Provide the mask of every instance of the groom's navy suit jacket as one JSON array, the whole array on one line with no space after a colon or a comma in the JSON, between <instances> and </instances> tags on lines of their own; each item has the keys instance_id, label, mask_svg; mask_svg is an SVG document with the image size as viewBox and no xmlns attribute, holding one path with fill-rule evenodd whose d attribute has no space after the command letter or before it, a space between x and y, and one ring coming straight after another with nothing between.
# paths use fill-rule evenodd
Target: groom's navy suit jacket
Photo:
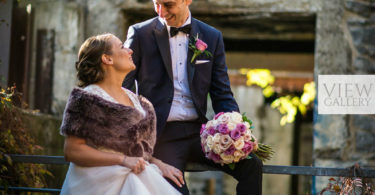
<instances>
[{"instance_id":1,"label":"groom's navy suit jacket","mask_svg":"<svg viewBox=\"0 0 375 195\"><path fill-rule=\"evenodd\" d=\"M138 80L139 93L151 101L154 106L157 118L157 131L159 137L165 125L170 111L174 94L173 75L168 32L166 26L156 17L146 21L129 27L127 39L124 45L134 50L133 59L136 69L127 75L124 81L123 86L127 88L132 88L134 83L134 79ZM200 64L190 63L193 53L189 48L187 59L187 71L190 90L196 110L199 116L199 120L204 123L208 120L205 116L207 109L207 98L209 93L215 113L231 111L240 111L231 91L225 60L224 44L221 32L210 26L198 20L192 18L191 23L192 27L190 38L199 34L199 39L205 42L208 46L207 50L212 53L212 58L202 54L196 59L201 60L210 60L206 63Z\"/></svg>"}]
</instances>

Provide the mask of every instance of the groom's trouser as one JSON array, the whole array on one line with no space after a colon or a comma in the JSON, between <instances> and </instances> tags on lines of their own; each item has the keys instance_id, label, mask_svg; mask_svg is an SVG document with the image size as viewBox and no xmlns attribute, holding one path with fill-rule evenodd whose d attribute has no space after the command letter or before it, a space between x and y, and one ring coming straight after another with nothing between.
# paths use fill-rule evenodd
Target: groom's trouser
<instances>
[{"instance_id":1,"label":"groom's trouser","mask_svg":"<svg viewBox=\"0 0 375 195\"><path fill-rule=\"evenodd\" d=\"M227 165L222 166L210 160L205 158L204 154L201 148L199 132L200 132L201 123L193 121L194 122L184 122L168 122L165 127L160 136L159 135L155 147L154 156L162 161L175 167L184 172L187 162L194 162L211 166L223 171L232 176L239 182L236 189L238 195L245 194L257 195L262 194L262 167L263 165L261 160L254 156L250 159L245 159L236 164L235 169L231 170ZM167 179L174 187L184 194L190 194L185 184L181 189L173 181Z\"/></svg>"}]
</instances>

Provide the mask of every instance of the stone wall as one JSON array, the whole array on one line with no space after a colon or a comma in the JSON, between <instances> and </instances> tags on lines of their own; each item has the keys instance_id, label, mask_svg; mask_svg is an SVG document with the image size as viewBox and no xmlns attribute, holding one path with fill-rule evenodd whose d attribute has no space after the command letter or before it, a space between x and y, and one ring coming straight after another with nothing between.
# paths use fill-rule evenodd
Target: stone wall
<instances>
[{"instance_id":1,"label":"stone wall","mask_svg":"<svg viewBox=\"0 0 375 195\"><path fill-rule=\"evenodd\" d=\"M318 14L317 23L315 63L315 76L322 74L375 74L375 1L371 0L331 0L329 1L323 1L322 9ZM325 167L348 167L357 162L362 166L375 166L375 117L371 115L317 115L317 106L316 104L314 127L314 165ZM328 181L326 177L316 177L315 189L318 193Z\"/></svg>"},{"instance_id":2,"label":"stone wall","mask_svg":"<svg viewBox=\"0 0 375 195\"><path fill-rule=\"evenodd\" d=\"M52 83L52 113L59 115L63 112L69 93L76 82L75 62L77 59L78 50L84 38L83 13L84 9L81 5L75 2L63 0L64 1L45 1L37 0L32 2L32 8L34 15L34 20L31 55L30 79L29 100L30 106L33 107L34 100L39 97L34 97L36 73L37 37L38 30L45 29L45 30L54 31L55 37L53 45L54 45L54 57ZM21 2L24 4L30 3L28 1Z\"/></svg>"},{"instance_id":3,"label":"stone wall","mask_svg":"<svg viewBox=\"0 0 375 195\"><path fill-rule=\"evenodd\" d=\"M24 112L22 115L22 121L24 125L27 129L32 137L35 141L35 144L41 146L42 150L38 151L38 155L63 156L64 136L59 134L59 128L61 124L61 118L43 114L38 113ZM46 176L47 183L49 188L61 188L67 171L68 167L67 165L47 165L47 169L53 174L53 177Z\"/></svg>"}]
</instances>

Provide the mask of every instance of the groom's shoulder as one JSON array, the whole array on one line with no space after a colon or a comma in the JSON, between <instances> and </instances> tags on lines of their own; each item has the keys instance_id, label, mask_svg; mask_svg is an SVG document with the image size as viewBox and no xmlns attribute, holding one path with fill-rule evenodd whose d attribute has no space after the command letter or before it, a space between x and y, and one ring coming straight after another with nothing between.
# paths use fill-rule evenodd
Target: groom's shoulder
<instances>
[{"instance_id":1,"label":"groom's shoulder","mask_svg":"<svg viewBox=\"0 0 375 195\"><path fill-rule=\"evenodd\" d=\"M212 34L213 36L213 34L218 35L222 33L217 29L210 25L205 23L204 22L197 19L193 18L199 27L201 31L205 32L206 33Z\"/></svg>"},{"instance_id":2,"label":"groom's shoulder","mask_svg":"<svg viewBox=\"0 0 375 195\"><path fill-rule=\"evenodd\" d=\"M131 25L131 27L132 27L138 30L143 30L151 28L156 25L157 21L158 23L159 21L158 17L154 17L154 18L149 19L145 21Z\"/></svg>"}]
</instances>

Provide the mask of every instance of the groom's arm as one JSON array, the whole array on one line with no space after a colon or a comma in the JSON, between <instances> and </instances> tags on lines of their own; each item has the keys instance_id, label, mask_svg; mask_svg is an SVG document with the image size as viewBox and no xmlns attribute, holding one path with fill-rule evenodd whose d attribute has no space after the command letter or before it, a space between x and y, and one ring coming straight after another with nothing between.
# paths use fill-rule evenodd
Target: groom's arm
<instances>
[{"instance_id":1,"label":"groom's arm","mask_svg":"<svg viewBox=\"0 0 375 195\"><path fill-rule=\"evenodd\" d=\"M213 62L212 77L210 89L209 93L212 101L212 105L215 113L222 112L236 111L240 112L238 106L234 98L230 87L230 83L228 75L227 70L224 46L223 38L221 32L217 32L219 33L217 40L216 48L213 54Z\"/></svg>"},{"instance_id":2,"label":"groom's arm","mask_svg":"<svg viewBox=\"0 0 375 195\"><path fill-rule=\"evenodd\" d=\"M136 69L128 74L124 80L123 85L123 87L130 89L134 86L134 80L137 79L137 75L139 70L140 58L140 44L138 38L136 29L134 26L130 26L128 30L127 39L124 44L124 46L133 50L132 58L134 63L136 67Z\"/></svg>"}]
</instances>

